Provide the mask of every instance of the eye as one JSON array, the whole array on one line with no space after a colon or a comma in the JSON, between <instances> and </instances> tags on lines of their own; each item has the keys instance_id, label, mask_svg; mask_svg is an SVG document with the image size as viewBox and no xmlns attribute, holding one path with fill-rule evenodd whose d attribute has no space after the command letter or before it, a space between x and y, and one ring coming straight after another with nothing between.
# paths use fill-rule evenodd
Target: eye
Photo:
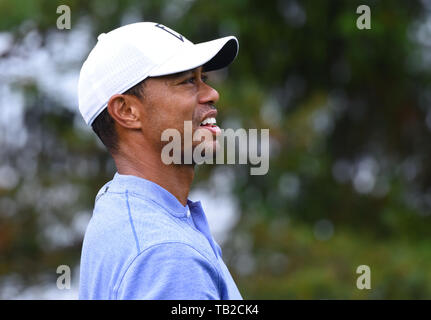
<instances>
[{"instance_id":1,"label":"eye","mask_svg":"<svg viewBox=\"0 0 431 320\"><path fill-rule=\"evenodd\" d=\"M195 84L197 80L197 78L196 76L192 76L186 79L182 82L180 83L183 84ZM208 79L208 76L203 74L202 73L201 80L202 82L207 83Z\"/></svg>"},{"instance_id":2,"label":"eye","mask_svg":"<svg viewBox=\"0 0 431 320\"><path fill-rule=\"evenodd\" d=\"M183 82L185 83L195 83L196 79L195 76L191 76L193 77L188 78Z\"/></svg>"},{"instance_id":3,"label":"eye","mask_svg":"<svg viewBox=\"0 0 431 320\"><path fill-rule=\"evenodd\" d=\"M195 77L193 76L191 76L180 82L180 84L193 84L195 81Z\"/></svg>"}]
</instances>

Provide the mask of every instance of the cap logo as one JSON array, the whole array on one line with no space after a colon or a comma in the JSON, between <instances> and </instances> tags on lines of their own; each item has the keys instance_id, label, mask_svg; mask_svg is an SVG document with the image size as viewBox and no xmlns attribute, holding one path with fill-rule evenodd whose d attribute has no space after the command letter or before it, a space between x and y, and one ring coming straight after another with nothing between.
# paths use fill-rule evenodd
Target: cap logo
<instances>
[{"instance_id":1,"label":"cap logo","mask_svg":"<svg viewBox=\"0 0 431 320\"><path fill-rule=\"evenodd\" d=\"M181 41L184 42L183 36L180 34L176 34L175 32L161 24L157 23L159 24L154 25L157 27L167 32L175 37Z\"/></svg>"}]
</instances>

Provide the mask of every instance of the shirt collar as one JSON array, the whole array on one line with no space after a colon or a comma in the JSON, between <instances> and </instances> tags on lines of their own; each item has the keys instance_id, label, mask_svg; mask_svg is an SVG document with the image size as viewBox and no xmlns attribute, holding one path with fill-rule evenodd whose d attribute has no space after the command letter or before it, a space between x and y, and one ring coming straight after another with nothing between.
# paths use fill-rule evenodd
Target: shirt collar
<instances>
[{"instance_id":1,"label":"shirt collar","mask_svg":"<svg viewBox=\"0 0 431 320\"><path fill-rule=\"evenodd\" d=\"M186 206L183 206L175 196L159 185L149 180L139 177L131 175L122 175L117 172L114 176L112 182L109 186L110 191L117 192L127 192L134 193L142 197L144 197L156 203L169 211L173 215L180 218L187 217L189 210L193 210L198 208L202 210L200 201L194 202L188 199Z\"/></svg>"}]
</instances>

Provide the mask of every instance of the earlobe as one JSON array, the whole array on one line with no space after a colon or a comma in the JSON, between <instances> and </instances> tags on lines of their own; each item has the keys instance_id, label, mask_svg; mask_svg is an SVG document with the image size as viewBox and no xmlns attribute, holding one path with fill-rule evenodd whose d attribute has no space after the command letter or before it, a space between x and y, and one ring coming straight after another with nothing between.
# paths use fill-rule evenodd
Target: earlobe
<instances>
[{"instance_id":1,"label":"earlobe","mask_svg":"<svg viewBox=\"0 0 431 320\"><path fill-rule=\"evenodd\" d=\"M133 97L120 94L116 94L110 98L107 108L109 113L113 119L117 122L117 124L123 127L131 129L140 129L141 127L140 116L137 104Z\"/></svg>"}]
</instances>

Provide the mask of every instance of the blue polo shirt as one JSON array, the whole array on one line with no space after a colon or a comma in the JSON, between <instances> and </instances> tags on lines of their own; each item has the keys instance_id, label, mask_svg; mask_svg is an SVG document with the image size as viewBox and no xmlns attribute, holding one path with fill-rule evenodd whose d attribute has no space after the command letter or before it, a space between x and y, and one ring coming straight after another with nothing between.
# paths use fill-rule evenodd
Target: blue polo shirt
<instances>
[{"instance_id":1,"label":"blue polo shirt","mask_svg":"<svg viewBox=\"0 0 431 320\"><path fill-rule=\"evenodd\" d=\"M221 249L212 236L201 203L188 200L187 205L183 206L171 193L153 182L135 176L116 174L113 179L102 187L97 195L93 214L85 234L81 257L79 299L242 299L234 281L222 259Z\"/></svg>"}]
</instances>

